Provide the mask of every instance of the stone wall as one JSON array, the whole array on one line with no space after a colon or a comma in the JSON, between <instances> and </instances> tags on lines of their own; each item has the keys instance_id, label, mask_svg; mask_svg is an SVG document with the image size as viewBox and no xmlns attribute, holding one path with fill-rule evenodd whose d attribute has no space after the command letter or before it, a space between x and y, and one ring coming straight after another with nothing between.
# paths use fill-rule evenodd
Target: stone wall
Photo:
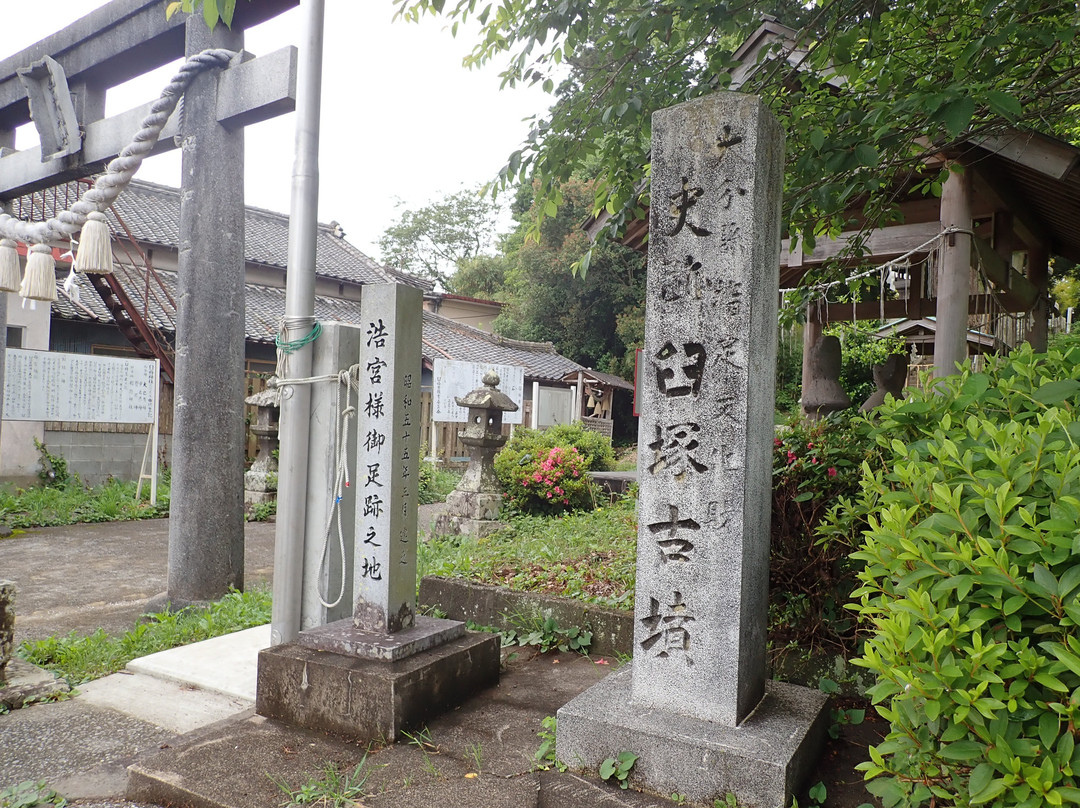
<instances>
[{"instance_id":1,"label":"stone wall","mask_svg":"<svg viewBox=\"0 0 1080 808\"><path fill-rule=\"evenodd\" d=\"M110 476L122 480L137 480L139 476L147 439L146 425L106 425L89 424L78 426L95 427L94 431L86 430L60 430L46 429L44 441L51 453L63 457L68 463L69 471L76 473L88 484L99 484ZM170 461L171 443L170 436L162 434L159 438L159 462L162 454L166 462ZM108 427L115 427L116 431L100 431Z\"/></svg>"}]
</instances>

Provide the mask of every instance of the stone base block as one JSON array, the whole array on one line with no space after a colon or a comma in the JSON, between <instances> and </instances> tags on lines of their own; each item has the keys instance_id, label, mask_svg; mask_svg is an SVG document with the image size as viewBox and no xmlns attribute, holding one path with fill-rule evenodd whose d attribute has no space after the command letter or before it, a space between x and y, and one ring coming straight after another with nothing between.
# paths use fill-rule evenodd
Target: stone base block
<instances>
[{"instance_id":1,"label":"stone base block","mask_svg":"<svg viewBox=\"0 0 1080 808\"><path fill-rule=\"evenodd\" d=\"M504 526L503 522L473 519L466 517L444 513L437 517L434 528L435 535L464 535L483 538L495 532Z\"/></svg>"},{"instance_id":2,"label":"stone base block","mask_svg":"<svg viewBox=\"0 0 1080 808\"><path fill-rule=\"evenodd\" d=\"M0 706L10 709L18 709L31 702L67 693L70 689L67 683L50 672L37 667L17 657L13 657L3 671L4 680L0 682Z\"/></svg>"},{"instance_id":3,"label":"stone base block","mask_svg":"<svg viewBox=\"0 0 1080 808\"><path fill-rule=\"evenodd\" d=\"M759 706L737 729L681 715L638 707L631 702L632 664L586 691L558 711L556 752L559 759L575 769L595 776L603 760L628 750L640 756L631 773L631 784L658 795L684 794L690 802L709 804L731 792L743 808L780 808L787 805L812 768L823 746L827 718L825 694L798 686L774 682L767 683L766 694Z\"/></svg>"},{"instance_id":4,"label":"stone base block","mask_svg":"<svg viewBox=\"0 0 1080 808\"><path fill-rule=\"evenodd\" d=\"M244 494L244 502L245 506L250 506L259 504L263 504L275 501L277 500L277 491L261 491L245 489Z\"/></svg>"},{"instance_id":5,"label":"stone base block","mask_svg":"<svg viewBox=\"0 0 1080 808\"><path fill-rule=\"evenodd\" d=\"M377 739L396 742L402 730L419 727L428 719L463 703L472 695L499 682L500 644L498 636L468 631L461 638L395 662L368 659L289 644L272 647L259 653L256 713L315 730L338 733L363 741Z\"/></svg>"},{"instance_id":6,"label":"stone base block","mask_svg":"<svg viewBox=\"0 0 1080 808\"><path fill-rule=\"evenodd\" d=\"M369 632L358 629L350 618L300 632L296 643L304 647L364 658L394 662L461 637L465 634L465 624L460 621L440 619L417 615L413 627L388 635Z\"/></svg>"},{"instance_id":7,"label":"stone base block","mask_svg":"<svg viewBox=\"0 0 1080 808\"><path fill-rule=\"evenodd\" d=\"M502 501L501 493L454 490L446 498L447 511L452 514L483 521L497 521Z\"/></svg>"}]
</instances>

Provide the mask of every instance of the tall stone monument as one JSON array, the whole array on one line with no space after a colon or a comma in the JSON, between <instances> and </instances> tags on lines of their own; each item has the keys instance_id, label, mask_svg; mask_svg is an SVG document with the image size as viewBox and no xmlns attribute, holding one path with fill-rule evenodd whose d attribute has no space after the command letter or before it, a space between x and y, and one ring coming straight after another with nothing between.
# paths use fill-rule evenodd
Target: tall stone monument
<instances>
[{"instance_id":1,"label":"tall stone monument","mask_svg":"<svg viewBox=\"0 0 1080 808\"><path fill-rule=\"evenodd\" d=\"M499 681L499 644L496 637L466 631L462 622L416 615L417 559L417 524L421 374L421 291L412 287L388 284L365 286L362 296L355 468L355 530L351 576L355 593L353 617L302 630L296 642L275 646L260 653L256 707L258 714L320 730L338 732L362 739L381 738L393 742L402 730L461 702L479 690Z\"/></svg>"},{"instance_id":2,"label":"tall stone monument","mask_svg":"<svg viewBox=\"0 0 1080 808\"><path fill-rule=\"evenodd\" d=\"M756 97L722 92L658 112L653 119L649 269L639 448L639 525L633 662L563 707L558 714L557 755L572 767L595 772L603 760L628 750L640 756L630 777L641 787L666 796L675 792L705 803L734 792L743 807L772 808L786 804L812 760L823 725L824 697L815 691L766 681L765 664L781 187L784 156L783 136L776 121Z\"/></svg>"}]
</instances>

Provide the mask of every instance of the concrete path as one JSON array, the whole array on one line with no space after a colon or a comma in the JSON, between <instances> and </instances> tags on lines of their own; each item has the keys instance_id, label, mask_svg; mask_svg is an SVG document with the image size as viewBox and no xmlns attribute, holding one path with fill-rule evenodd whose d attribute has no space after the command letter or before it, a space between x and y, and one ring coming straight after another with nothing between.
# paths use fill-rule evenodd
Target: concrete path
<instances>
[{"instance_id":1,"label":"concrete path","mask_svg":"<svg viewBox=\"0 0 1080 808\"><path fill-rule=\"evenodd\" d=\"M130 630L150 598L167 590L168 519L153 520L91 524L31 529L9 539L0 539L0 578L14 580L17 586L15 643L75 631L86 634L100 627L114 635ZM245 524L245 586L271 581L276 523L272 522L251 522ZM427 531L444 504L420 506L419 530Z\"/></svg>"},{"instance_id":2,"label":"concrete path","mask_svg":"<svg viewBox=\"0 0 1080 808\"><path fill-rule=\"evenodd\" d=\"M79 686L73 698L0 714L0 789L28 780L43 779L62 794L89 808L133 805L120 799L127 785L127 766L141 757L182 741L180 736L253 711L258 651L269 645L269 625L136 659L122 672ZM143 612L148 599L165 590L167 579L168 519L34 529L0 541L0 577L16 581L16 642L72 632L88 634L100 627L115 635L130 630ZM245 531L246 585L271 581L275 524L247 523ZM420 526L428 529L442 505L422 506Z\"/></svg>"},{"instance_id":3,"label":"concrete path","mask_svg":"<svg viewBox=\"0 0 1080 808\"><path fill-rule=\"evenodd\" d=\"M104 523L33 529L0 541L0 577L16 581L16 642L72 632L89 633L100 627L114 635L130 630L144 610L147 601L167 588L168 519ZM274 523L247 523L245 531L245 585L269 581L273 567Z\"/></svg>"}]
</instances>

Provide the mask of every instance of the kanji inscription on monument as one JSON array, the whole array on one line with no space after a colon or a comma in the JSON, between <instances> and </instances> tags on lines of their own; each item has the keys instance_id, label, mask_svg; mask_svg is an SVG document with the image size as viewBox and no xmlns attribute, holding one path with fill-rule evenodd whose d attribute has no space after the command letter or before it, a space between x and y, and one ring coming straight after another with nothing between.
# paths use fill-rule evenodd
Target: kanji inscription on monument
<instances>
[{"instance_id":1,"label":"kanji inscription on monument","mask_svg":"<svg viewBox=\"0 0 1080 808\"><path fill-rule=\"evenodd\" d=\"M757 98L736 93L717 93L654 113L646 333L640 386L638 534L633 661L558 710L557 758L588 773L598 772L604 760L630 748L640 756L630 777L634 786L664 796L676 791L695 804L711 804L733 794L747 808L786 806L812 764L823 732L825 696L807 688L765 680L774 393L783 143L780 126Z\"/></svg>"},{"instance_id":2,"label":"kanji inscription on monument","mask_svg":"<svg viewBox=\"0 0 1080 808\"><path fill-rule=\"evenodd\" d=\"M770 459L776 319L782 139L774 120L743 96L716 96L709 102L684 104L655 115L651 195L670 204L652 206L645 354L652 366L642 393L640 495L633 702L735 726L758 703L764 692L768 568ZM719 506L726 518L715 518Z\"/></svg>"},{"instance_id":3,"label":"kanji inscription on monument","mask_svg":"<svg viewBox=\"0 0 1080 808\"><path fill-rule=\"evenodd\" d=\"M419 418L420 319L404 299L416 290L386 284L365 287L361 303L362 327L358 406L357 527L354 574L358 592L354 615L355 627L370 632L388 634L412 627L415 615L417 505L418 496Z\"/></svg>"}]
</instances>

